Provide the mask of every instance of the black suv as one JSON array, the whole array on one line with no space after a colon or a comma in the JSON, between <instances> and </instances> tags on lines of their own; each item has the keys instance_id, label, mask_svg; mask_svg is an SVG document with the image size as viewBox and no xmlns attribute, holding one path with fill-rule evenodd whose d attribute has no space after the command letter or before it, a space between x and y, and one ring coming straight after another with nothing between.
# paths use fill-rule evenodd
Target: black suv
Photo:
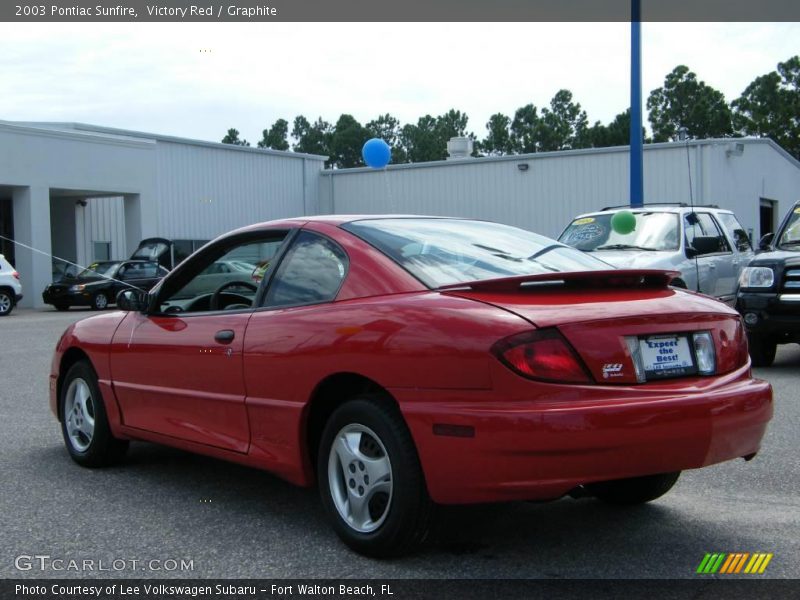
<instances>
[{"instance_id":1,"label":"black suv","mask_svg":"<svg viewBox=\"0 0 800 600\"><path fill-rule=\"evenodd\" d=\"M777 344L800 342L800 201L792 207L775 233L766 234L760 241L760 251L740 275L736 306L743 317L747 329L751 357L754 366L770 366L774 360Z\"/></svg>"}]
</instances>

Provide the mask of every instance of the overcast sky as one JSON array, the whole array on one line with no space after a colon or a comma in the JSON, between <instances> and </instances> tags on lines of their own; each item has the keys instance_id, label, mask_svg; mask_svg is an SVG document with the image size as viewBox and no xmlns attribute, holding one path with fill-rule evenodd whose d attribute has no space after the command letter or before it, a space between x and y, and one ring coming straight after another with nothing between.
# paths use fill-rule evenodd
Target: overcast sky
<instances>
[{"instance_id":1,"label":"overcast sky","mask_svg":"<svg viewBox=\"0 0 800 600\"><path fill-rule=\"evenodd\" d=\"M341 113L352 113L362 124L387 111L407 123L427 113L436 116L454 107L468 113L470 129L482 139L488 117L497 111L510 115L523 104L546 105L559 88L570 89L591 120L606 123L629 105L629 23L410 24L406 23L323 24L301 23L178 23L68 24L0 23L4 51L0 56L0 120L75 121L215 141L219 141L229 127L236 127L254 146L267 126L282 117L291 122L297 114L335 122ZM644 23L643 28L643 96L662 84L666 74L678 64L686 64L706 83L722 91L728 101L736 98L753 78L775 69L776 64L800 52L800 23L768 24Z\"/></svg>"}]
</instances>

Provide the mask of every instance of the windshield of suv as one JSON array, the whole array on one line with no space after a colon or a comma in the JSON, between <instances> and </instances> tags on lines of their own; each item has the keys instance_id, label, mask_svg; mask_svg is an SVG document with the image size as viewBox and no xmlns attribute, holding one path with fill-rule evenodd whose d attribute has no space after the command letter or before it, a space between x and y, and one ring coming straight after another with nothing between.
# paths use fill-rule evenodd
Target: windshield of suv
<instances>
[{"instance_id":1,"label":"windshield of suv","mask_svg":"<svg viewBox=\"0 0 800 600\"><path fill-rule=\"evenodd\" d=\"M624 250L645 250L654 251L679 250L679 220L677 214L666 212L634 212L635 220L635 227L630 233L622 234L615 232L610 225L614 212L599 214L575 219L560 236L559 241L583 251Z\"/></svg>"},{"instance_id":2,"label":"windshield of suv","mask_svg":"<svg viewBox=\"0 0 800 600\"><path fill-rule=\"evenodd\" d=\"M517 228L489 222L437 218L388 218L363 220L344 224L343 228L370 243L394 260L427 286L433 288L451 284L524 275L613 269L608 264L548 238Z\"/></svg>"},{"instance_id":3,"label":"windshield of suv","mask_svg":"<svg viewBox=\"0 0 800 600\"><path fill-rule=\"evenodd\" d=\"M800 206L796 206L793 210L782 232L777 244L777 247L790 247L795 248L800 246Z\"/></svg>"}]
</instances>

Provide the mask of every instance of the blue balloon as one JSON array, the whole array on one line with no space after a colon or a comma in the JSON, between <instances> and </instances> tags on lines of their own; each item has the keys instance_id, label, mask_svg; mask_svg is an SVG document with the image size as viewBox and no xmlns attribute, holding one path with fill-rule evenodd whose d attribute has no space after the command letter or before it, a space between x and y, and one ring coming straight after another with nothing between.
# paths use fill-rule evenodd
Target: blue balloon
<instances>
[{"instance_id":1,"label":"blue balloon","mask_svg":"<svg viewBox=\"0 0 800 600\"><path fill-rule=\"evenodd\" d=\"M366 164L370 167L376 169L384 168L389 162L391 158L391 148L385 141L379 138L372 138L365 143L362 149L362 156Z\"/></svg>"}]
</instances>

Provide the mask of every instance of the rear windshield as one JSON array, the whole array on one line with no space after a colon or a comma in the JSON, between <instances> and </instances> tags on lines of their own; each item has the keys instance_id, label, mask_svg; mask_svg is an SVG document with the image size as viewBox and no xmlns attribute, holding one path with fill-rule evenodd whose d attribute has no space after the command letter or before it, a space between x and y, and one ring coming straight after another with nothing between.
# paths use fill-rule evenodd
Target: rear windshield
<instances>
[{"instance_id":1,"label":"rear windshield","mask_svg":"<svg viewBox=\"0 0 800 600\"><path fill-rule=\"evenodd\" d=\"M523 275L613 269L604 262L546 237L513 227L487 222L450 219L408 219L372 219L352 222L341 226L376 247L429 287L434 288L452 284Z\"/></svg>"},{"instance_id":2,"label":"rear windshield","mask_svg":"<svg viewBox=\"0 0 800 600\"><path fill-rule=\"evenodd\" d=\"M91 278L99 276L104 277L112 277L115 270L120 263L118 262L97 262L91 264L77 275L77 279Z\"/></svg>"},{"instance_id":3,"label":"rear windshield","mask_svg":"<svg viewBox=\"0 0 800 600\"><path fill-rule=\"evenodd\" d=\"M630 232L622 234L612 229L611 220L615 213L609 212L575 219L560 236L559 241L584 251L607 250L645 250L656 251L679 250L679 217L676 213L660 212L635 212L635 226Z\"/></svg>"}]
</instances>

